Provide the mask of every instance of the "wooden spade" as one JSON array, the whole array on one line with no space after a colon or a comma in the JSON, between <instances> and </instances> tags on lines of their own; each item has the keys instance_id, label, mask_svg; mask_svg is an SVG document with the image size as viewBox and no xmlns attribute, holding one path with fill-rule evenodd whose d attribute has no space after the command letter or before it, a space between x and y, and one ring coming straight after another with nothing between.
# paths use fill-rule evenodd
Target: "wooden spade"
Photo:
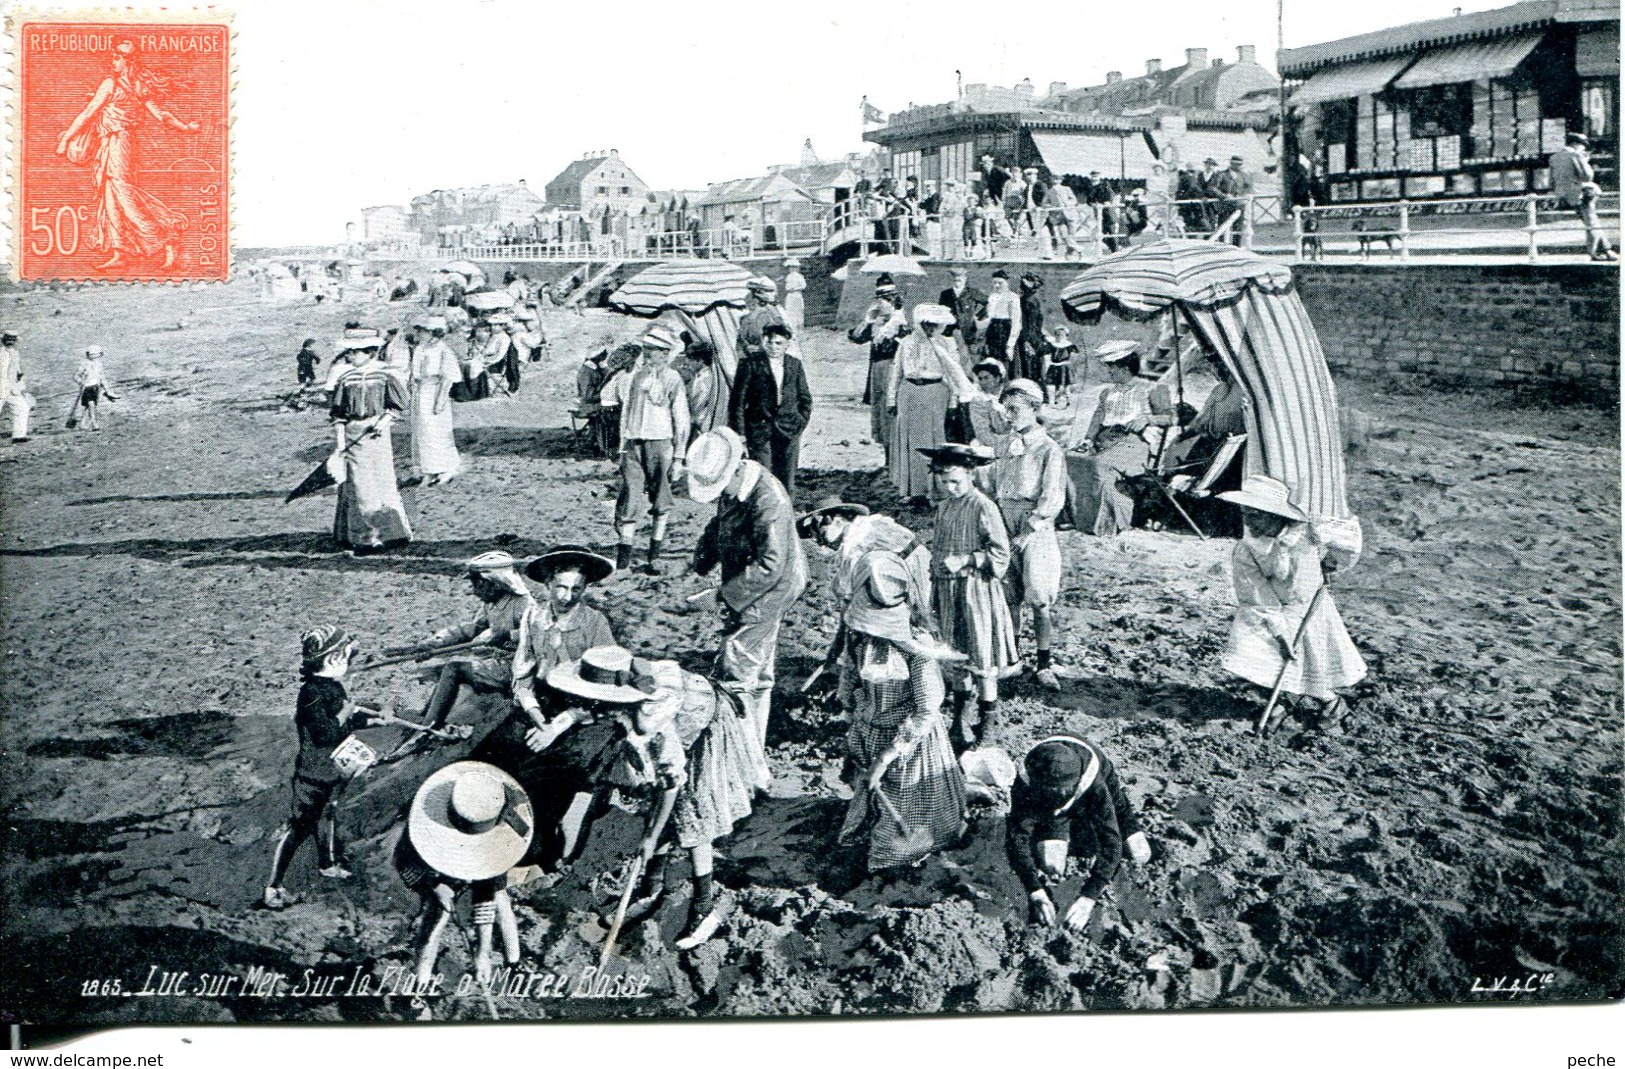
<instances>
[{"instance_id":1,"label":"wooden spade","mask_svg":"<svg viewBox=\"0 0 1625 1069\"><path fill-rule=\"evenodd\" d=\"M934 845L933 837L929 827L922 826L910 827L889 797L881 789L877 788L872 791L880 806L895 822L903 834L902 850L912 856L922 856L931 852Z\"/></svg>"}]
</instances>

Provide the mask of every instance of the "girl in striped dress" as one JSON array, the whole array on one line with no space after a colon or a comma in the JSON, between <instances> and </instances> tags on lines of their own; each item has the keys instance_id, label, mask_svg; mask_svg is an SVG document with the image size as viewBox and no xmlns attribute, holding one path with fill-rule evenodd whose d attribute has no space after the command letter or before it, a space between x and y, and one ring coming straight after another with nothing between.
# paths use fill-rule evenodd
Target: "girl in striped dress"
<instances>
[{"instance_id":1,"label":"girl in striped dress","mask_svg":"<svg viewBox=\"0 0 1625 1069\"><path fill-rule=\"evenodd\" d=\"M412 533L398 488L390 427L409 404L405 384L376 358L384 341L375 331L347 330L337 345L352 365L335 379L330 414L335 426L337 451L329 463L342 468L334 525L335 538L359 556L410 542Z\"/></svg>"},{"instance_id":2,"label":"girl in striped dress","mask_svg":"<svg viewBox=\"0 0 1625 1069\"><path fill-rule=\"evenodd\" d=\"M973 470L994 460L992 451L980 445L952 445L921 451L930 457L946 497L936 513L932 551L932 590L936 614L945 640L955 650L967 656L967 663L953 672L956 684L952 741L969 740L964 714L973 697L979 701L979 719L974 740L979 747L996 743L998 684L1000 672L1019 663L1015 628L1005 593L1005 577L1011 562L1010 539L998 506L975 486Z\"/></svg>"},{"instance_id":3,"label":"girl in striped dress","mask_svg":"<svg viewBox=\"0 0 1625 1069\"><path fill-rule=\"evenodd\" d=\"M872 872L915 863L955 842L965 827L966 798L963 774L955 760L941 711L945 688L941 663L964 658L910 627L911 577L901 556L878 549L865 556L851 598L843 614L847 635L839 686L840 702L852 715L846 745L859 777L839 838L843 844L855 842L867 832L867 869Z\"/></svg>"}]
</instances>

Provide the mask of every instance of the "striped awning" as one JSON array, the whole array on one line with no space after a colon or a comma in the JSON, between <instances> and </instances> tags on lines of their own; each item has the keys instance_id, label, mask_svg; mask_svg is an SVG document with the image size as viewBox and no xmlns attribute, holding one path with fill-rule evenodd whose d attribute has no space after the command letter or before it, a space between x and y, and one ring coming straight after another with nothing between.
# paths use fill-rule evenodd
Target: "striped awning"
<instances>
[{"instance_id":1,"label":"striped awning","mask_svg":"<svg viewBox=\"0 0 1625 1069\"><path fill-rule=\"evenodd\" d=\"M1536 32L1495 40L1471 42L1428 51L1393 83L1394 88L1419 88L1473 81L1479 79L1508 77L1542 41L1544 34Z\"/></svg>"},{"instance_id":2,"label":"striped awning","mask_svg":"<svg viewBox=\"0 0 1625 1069\"><path fill-rule=\"evenodd\" d=\"M1083 321L1094 321L1108 308L1128 318L1147 319L1157 315L1176 302L1193 307L1214 307L1235 302L1246 289L1257 288L1272 293L1288 293L1293 286L1290 268L1229 244L1187 240L1162 240L1143 245L1107 257L1083 272L1060 292L1060 301L1068 316Z\"/></svg>"},{"instance_id":3,"label":"striped awning","mask_svg":"<svg viewBox=\"0 0 1625 1069\"><path fill-rule=\"evenodd\" d=\"M743 309L746 303L747 284L754 276L744 268L724 260L693 260L656 264L639 273L611 294L610 303L614 309L645 317L654 317L667 310L681 311L693 315L701 315L718 304Z\"/></svg>"},{"instance_id":4,"label":"striped awning","mask_svg":"<svg viewBox=\"0 0 1625 1069\"><path fill-rule=\"evenodd\" d=\"M1331 66L1317 72L1291 95L1289 103L1294 106L1346 99L1382 92L1411 63L1413 55L1401 55L1370 61Z\"/></svg>"},{"instance_id":5,"label":"striped awning","mask_svg":"<svg viewBox=\"0 0 1625 1069\"><path fill-rule=\"evenodd\" d=\"M1033 142L1051 173L1057 177L1070 174L1085 176L1096 170L1106 179L1121 178L1148 181L1152 174L1152 165L1157 162L1140 131L1124 131L1123 135L1095 133L1031 133Z\"/></svg>"}]
</instances>

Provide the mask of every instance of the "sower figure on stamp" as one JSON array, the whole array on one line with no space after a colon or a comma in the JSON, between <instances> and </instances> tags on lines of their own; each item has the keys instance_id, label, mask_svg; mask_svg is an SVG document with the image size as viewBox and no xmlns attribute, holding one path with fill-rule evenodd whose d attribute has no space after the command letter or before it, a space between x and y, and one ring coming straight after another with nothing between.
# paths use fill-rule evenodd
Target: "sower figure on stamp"
<instances>
[{"instance_id":1,"label":"sower figure on stamp","mask_svg":"<svg viewBox=\"0 0 1625 1069\"><path fill-rule=\"evenodd\" d=\"M1095 908L1120 867L1125 846L1137 864L1146 864L1152 852L1133 808L1121 786L1113 763L1096 745L1073 733L1057 733L1036 743L1025 755L1022 772L1013 788L1006 830L1007 857L1029 896L1029 922L1053 926L1057 918L1056 890L1065 878L1068 857L1092 859L1079 894L1063 916L1066 926L1075 930L1084 931Z\"/></svg>"},{"instance_id":2,"label":"sower figure on stamp","mask_svg":"<svg viewBox=\"0 0 1625 1069\"><path fill-rule=\"evenodd\" d=\"M619 413L620 483L615 512L617 539L616 568L630 568L638 516L646 498L652 517L646 572L659 575L659 561L673 499L672 484L681 481L689 442L690 422L687 388L678 372L666 363L680 343L673 330L663 325L655 325L640 339L638 354L630 369L613 377L602 392L602 405Z\"/></svg>"},{"instance_id":3,"label":"sower figure on stamp","mask_svg":"<svg viewBox=\"0 0 1625 1069\"><path fill-rule=\"evenodd\" d=\"M523 621L536 603L518 572L516 559L504 551L489 551L466 561L464 567L471 593L481 602L480 608L468 622L441 629L417 646L390 653L429 653L449 646L477 645L480 650L445 664L439 671L436 685L421 718L434 727L443 725L465 687L480 695L507 695L512 681L512 663Z\"/></svg>"},{"instance_id":4,"label":"sower figure on stamp","mask_svg":"<svg viewBox=\"0 0 1625 1069\"><path fill-rule=\"evenodd\" d=\"M179 235L187 227L187 220L137 185L138 147L135 130L149 118L184 133L199 132L198 122L183 122L158 103L170 91L170 79L144 67L131 41L117 43L111 59L112 74L103 79L89 102L60 137L55 151L77 165L91 158L91 146L94 141L94 182L97 188L96 224L91 236L93 246L111 254L100 270L122 266L126 254L146 256L163 251L163 271L174 266Z\"/></svg>"},{"instance_id":5,"label":"sower figure on stamp","mask_svg":"<svg viewBox=\"0 0 1625 1069\"><path fill-rule=\"evenodd\" d=\"M593 745L608 745L609 736L587 741L573 750L565 746L544 754L558 734L552 724L557 695L545 684L549 672L584 655L589 649L616 643L608 622L598 610L582 602L585 590L614 571L613 562L581 546L562 545L535 559L526 567L526 576L548 588L547 599L534 601L521 620L512 672L513 706L507 718L478 745L472 756L499 766L520 780L536 806L540 828L531 852L531 862L552 870L564 856L564 837L558 826L577 793L591 786L572 762L590 764Z\"/></svg>"},{"instance_id":6,"label":"sower figure on stamp","mask_svg":"<svg viewBox=\"0 0 1625 1069\"><path fill-rule=\"evenodd\" d=\"M1006 385L1001 396L1011 433L999 443L991 470L990 488L1004 519L1012 546L1012 560L1006 583L1013 616L1023 605L1032 608L1037 652L1036 677L1041 686L1053 690L1061 686L1051 663L1052 633L1051 611L1059 596L1063 564L1054 522L1065 504L1067 477L1065 453L1038 422L1038 412L1044 400L1041 388L1030 380L1016 378Z\"/></svg>"},{"instance_id":7,"label":"sower figure on stamp","mask_svg":"<svg viewBox=\"0 0 1625 1069\"><path fill-rule=\"evenodd\" d=\"M536 828L531 802L515 779L497 767L475 761L459 761L436 771L418 788L409 811L405 834L400 837L393 860L402 882L421 896L424 904L417 937L416 980L420 988L431 984L446 929L455 922L456 897L465 890L471 893L476 939L471 954L476 977L482 986L490 983L493 928L500 932L504 960L510 967L519 964L521 953L517 923L506 887L507 875L526 853Z\"/></svg>"},{"instance_id":8,"label":"sower figure on stamp","mask_svg":"<svg viewBox=\"0 0 1625 1069\"><path fill-rule=\"evenodd\" d=\"M651 697L623 714L621 748L600 790L612 787L646 804L645 832L640 847L642 877L625 919L638 920L660 907L671 883L679 849L687 853L690 864L692 893L677 950L691 949L713 936L722 921L713 879L714 843L730 834L735 824L750 814L754 793L768 785L767 769L754 763L749 731L738 697L703 676L686 671L673 660L633 661L633 684Z\"/></svg>"},{"instance_id":9,"label":"sower figure on stamp","mask_svg":"<svg viewBox=\"0 0 1625 1069\"><path fill-rule=\"evenodd\" d=\"M951 740L957 750L963 741L985 746L998 743L998 675L1019 663L1016 628L1005 593L1005 581L1013 559L1010 541L999 507L975 485L974 471L993 462L993 450L981 445L946 445L922 452L932 461L946 496L936 513L932 551L932 576L936 615L946 642L968 658L964 664L950 666L946 673L956 682ZM978 705L978 723L973 737L965 715L973 699Z\"/></svg>"},{"instance_id":10,"label":"sower figure on stamp","mask_svg":"<svg viewBox=\"0 0 1625 1069\"><path fill-rule=\"evenodd\" d=\"M1324 579L1326 565L1305 513L1290 501L1291 489L1278 480L1262 475L1247 475L1240 490L1222 492L1219 497L1241 507L1245 533L1236 546L1232 560L1237 605L1221 667L1259 687L1309 700L1322 725L1338 728L1347 705L1336 691L1353 686L1366 676L1366 664L1350 638ZM1287 714L1287 702L1281 699L1269 721L1260 724L1266 733Z\"/></svg>"},{"instance_id":11,"label":"sower figure on stamp","mask_svg":"<svg viewBox=\"0 0 1625 1069\"><path fill-rule=\"evenodd\" d=\"M270 877L261 900L267 909L281 909L300 900L284 890L283 883L295 855L306 839L316 838L320 874L333 879L349 879L336 829L336 807L339 793L347 778L331 756L350 732L371 722L369 713L350 704L343 682L357 643L341 628L329 626L309 630L301 636L301 686L294 718L299 742L292 785L292 807L289 820L279 829L273 852Z\"/></svg>"},{"instance_id":12,"label":"sower figure on stamp","mask_svg":"<svg viewBox=\"0 0 1625 1069\"><path fill-rule=\"evenodd\" d=\"M717 592L722 625L722 642L716 672L724 687L739 695L751 727L750 736L756 748L755 759L765 766L765 744L774 683L779 632L784 614L799 599L808 582L807 562L795 530L795 515L787 492L768 469L746 457L743 439L729 428L722 428L697 438L690 452L689 495L697 502L717 501L717 513L704 530L694 554L694 571L704 577L720 566L721 582Z\"/></svg>"}]
</instances>

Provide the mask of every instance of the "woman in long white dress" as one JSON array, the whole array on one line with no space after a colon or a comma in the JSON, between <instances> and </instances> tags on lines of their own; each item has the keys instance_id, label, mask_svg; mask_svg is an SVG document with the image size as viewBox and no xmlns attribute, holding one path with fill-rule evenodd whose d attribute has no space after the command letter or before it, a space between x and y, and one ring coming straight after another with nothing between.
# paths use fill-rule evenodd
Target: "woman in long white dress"
<instances>
[{"instance_id":1,"label":"woman in long white dress","mask_svg":"<svg viewBox=\"0 0 1625 1069\"><path fill-rule=\"evenodd\" d=\"M421 322L418 327L428 334L428 340L420 342L411 356L411 405L412 461L416 473L428 487L446 482L461 472L462 464L456 447L450 389L462 377L459 362L445 341L448 325L442 316L430 316Z\"/></svg>"},{"instance_id":2,"label":"woman in long white dress","mask_svg":"<svg viewBox=\"0 0 1625 1069\"><path fill-rule=\"evenodd\" d=\"M785 322L792 329L794 336L799 337L804 326L805 314L805 303L804 292L807 286L806 277L800 272L800 259L790 258L785 261L787 272L784 282L785 293L782 304L782 311Z\"/></svg>"}]
</instances>

